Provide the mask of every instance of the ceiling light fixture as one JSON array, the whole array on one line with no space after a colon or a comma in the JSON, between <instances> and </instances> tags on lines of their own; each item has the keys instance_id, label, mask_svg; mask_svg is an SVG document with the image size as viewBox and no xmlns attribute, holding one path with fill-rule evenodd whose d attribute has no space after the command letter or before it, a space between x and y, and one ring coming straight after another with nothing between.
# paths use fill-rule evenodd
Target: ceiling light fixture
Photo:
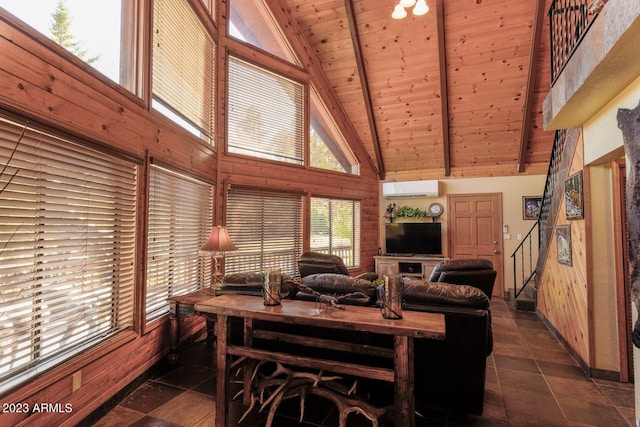
<instances>
[{"instance_id":1,"label":"ceiling light fixture","mask_svg":"<svg viewBox=\"0 0 640 427\"><path fill-rule=\"evenodd\" d=\"M405 9L415 6L412 12L414 15L419 16L426 14L429 10L426 0L399 0L398 4L396 4L392 13L391 16L394 19L401 19L406 17L407 13Z\"/></svg>"},{"instance_id":2,"label":"ceiling light fixture","mask_svg":"<svg viewBox=\"0 0 640 427\"><path fill-rule=\"evenodd\" d=\"M427 4L426 5L426 0L418 0L413 10L413 14L419 16L426 14L429 10L429 8Z\"/></svg>"},{"instance_id":3,"label":"ceiling light fixture","mask_svg":"<svg viewBox=\"0 0 640 427\"><path fill-rule=\"evenodd\" d=\"M407 13L404 8L401 4L397 4L394 9L391 15L392 19L401 19L406 17Z\"/></svg>"}]
</instances>

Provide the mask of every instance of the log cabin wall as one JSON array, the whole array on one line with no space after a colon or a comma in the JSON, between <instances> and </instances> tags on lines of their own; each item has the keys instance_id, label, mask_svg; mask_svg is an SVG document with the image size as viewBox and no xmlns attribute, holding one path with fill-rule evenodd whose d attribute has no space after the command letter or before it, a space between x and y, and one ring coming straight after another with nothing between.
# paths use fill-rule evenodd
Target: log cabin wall
<instances>
[{"instance_id":1,"label":"log cabin wall","mask_svg":"<svg viewBox=\"0 0 640 427\"><path fill-rule=\"evenodd\" d=\"M588 169L584 169L582 134L580 134L571 164L567 173L567 178L583 170L584 210L585 218L570 220L566 219L566 202L562 200L555 221L554 233L549 244L544 270L538 281L537 302L539 312L559 335L585 367L591 366L592 348L590 324L590 296L589 281L587 225L589 221ZM558 226L570 226L571 240L571 266L558 262L558 239L556 233ZM564 199L564 191L556 191L554 196Z\"/></svg>"},{"instance_id":2,"label":"log cabin wall","mask_svg":"<svg viewBox=\"0 0 640 427\"><path fill-rule=\"evenodd\" d=\"M0 11L0 111L27 120L35 127L41 127L132 158L148 169L150 158L162 163L216 183L216 222L221 223L224 213L224 187L228 184L247 185L264 188L296 191L308 195L355 199L361 201L361 266L355 273L373 269L373 259L378 243L378 186L377 173L356 134L349 132L349 123L319 68L315 68L313 54L309 53L306 58L308 81L313 81L343 132L360 164L360 175L348 175L230 155L224 154L224 129L218 128L218 150L214 149L168 121L150 109L148 92L141 99L94 72L90 67L20 22ZM169 343L168 323L166 318L144 332L141 323L144 310L138 310L135 330L120 334L114 338L69 360L2 396L2 402L41 402L71 404L71 412L30 414L14 413L0 413L0 425L74 425L167 355ZM147 183L144 178L139 186L136 296L140 301L144 301L146 243L145 236ZM190 320L182 329L185 337L203 329L202 321ZM72 393L72 375L81 371L82 379L80 389ZM294 37L289 40L299 52L310 51L303 41ZM218 102L224 101L224 72L218 83ZM219 36L219 46L226 47L225 36ZM150 63L148 52L144 63ZM143 74L150 75L147 66ZM150 17L146 16L143 21L150 22Z\"/></svg>"}]
</instances>

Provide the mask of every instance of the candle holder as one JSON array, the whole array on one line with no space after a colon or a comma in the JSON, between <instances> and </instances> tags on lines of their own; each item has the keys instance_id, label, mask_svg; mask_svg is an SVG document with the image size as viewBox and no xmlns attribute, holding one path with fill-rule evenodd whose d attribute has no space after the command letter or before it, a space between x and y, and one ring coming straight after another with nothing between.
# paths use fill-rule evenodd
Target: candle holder
<instances>
[{"instance_id":1,"label":"candle holder","mask_svg":"<svg viewBox=\"0 0 640 427\"><path fill-rule=\"evenodd\" d=\"M267 269L264 275L263 290L264 305L269 306L279 305L281 302L281 272L279 268L270 268L272 269Z\"/></svg>"},{"instance_id":2,"label":"candle holder","mask_svg":"<svg viewBox=\"0 0 640 427\"><path fill-rule=\"evenodd\" d=\"M383 317L387 319L402 319L402 292L403 284L401 276L389 276L383 275L384 280L381 311Z\"/></svg>"}]
</instances>

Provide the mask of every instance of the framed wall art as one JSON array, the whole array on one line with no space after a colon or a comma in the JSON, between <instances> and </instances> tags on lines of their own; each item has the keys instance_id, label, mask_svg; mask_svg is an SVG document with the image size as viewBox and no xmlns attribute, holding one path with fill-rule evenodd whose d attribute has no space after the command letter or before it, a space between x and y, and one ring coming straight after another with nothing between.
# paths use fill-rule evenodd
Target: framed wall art
<instances>
[{"instance_id":1,"label":"framed wall art","mask_svg":"<svg viewBox=\"0 0 640 427\"><path fill-rule=\"evenodd\" d=\"M523 214L523 220L537 220L539 216L541 208L542 202L542 197L538 196L539 197L523 196L523 208L522 206Z\"/></svg>"},{"instance_id":2,"label":"framed wall art","mask_svg":"<svg viewBox=\"0 0 640 427\"><path fill-rule=\"evenodd\" d=\"M566 216L567 219L584 219L583 190L583 175L581 171L569 177L565 182L565 194Z\"/></svg>"},{"instance_id":3,"label":"framed wall art","mask_svg":"<svg viewBox=\"0 0 640 427\"><path fill-rule=\"evenodd\" d=\"M571 231L570 224L556 226L557 259L558 263L565 265L572 266L572 250Z\"/></svg>"}]
</instances>

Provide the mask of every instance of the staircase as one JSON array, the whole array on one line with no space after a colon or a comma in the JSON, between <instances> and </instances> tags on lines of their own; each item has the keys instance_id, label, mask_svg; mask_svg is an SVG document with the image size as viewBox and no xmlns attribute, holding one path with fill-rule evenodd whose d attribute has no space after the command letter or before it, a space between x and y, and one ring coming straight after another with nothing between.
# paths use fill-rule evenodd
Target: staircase
<instances>
[{"instance_id":1,"label":"staircase","mask_svg":"<svg viewBox=\"0 0 640 427\"><path fill-rule=\"evenodd\" d=\"M557 213L563 203L564 185L579 136L579 129L557 130L556 132L539 217L526 236L511 256L513 262L514 282L513 291L509 290L506 297L512 300L515 309L526 311L536 311L536 295L540 276L547 258L548 247L553 234Z\"/></svg>"},{"instance_id":2,"label":"staircase","mask_svg":"<svg viewBox=\"0 0 640 427\"><path fill-rule=\"evenodd\" d=\"M540 219L538 219L515 250L511 256L513 260L513 270L514 284L513 293L508 296L513 300L515 310L530 311L535 311L536 268L539 258L539 229Z\"/></svg>"}]
</instances>

